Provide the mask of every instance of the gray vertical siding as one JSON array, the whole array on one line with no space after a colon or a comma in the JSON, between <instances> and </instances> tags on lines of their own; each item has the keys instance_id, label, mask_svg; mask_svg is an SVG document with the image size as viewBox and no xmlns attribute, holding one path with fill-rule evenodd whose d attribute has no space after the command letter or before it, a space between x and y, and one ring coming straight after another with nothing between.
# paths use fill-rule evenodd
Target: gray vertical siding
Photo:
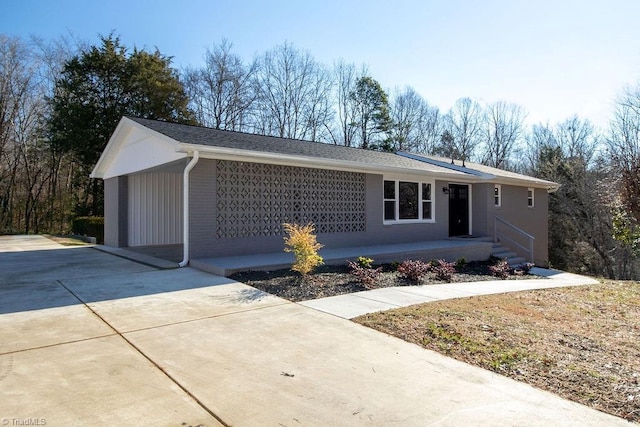
<instances>
[{"instance_id":1,"label":"gray vertical siding","mask_svg":"<svg viewBox=\"0 0 640 427\"><path fill-rule=\"evenodd\" d=\"M183 243L183 223L182 218L183 214L182 201L182 173L175 170L155 170L129 176L128 191L129 195L128 199L129 223L128 246L170 245Z\"/></svg>"},{"instance_id":2,"label":"gray vertical siding","mask_svg":"<svg viewBox=\"0 0 640 427\"><path fill-rule=\"evenodd\" d=\"M106 246L121 247L127 246L128 236L128 180L127 176L120 176L104 180L105 204L104 229L104 242Z\"/></svg>"}]
</instances>

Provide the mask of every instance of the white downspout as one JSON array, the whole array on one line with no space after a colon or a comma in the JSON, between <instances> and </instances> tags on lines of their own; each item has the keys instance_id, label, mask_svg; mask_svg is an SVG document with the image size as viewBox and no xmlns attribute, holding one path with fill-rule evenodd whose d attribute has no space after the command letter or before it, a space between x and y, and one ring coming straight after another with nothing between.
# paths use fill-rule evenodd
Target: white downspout
<instances>
[{"instance_id":1,"label":"white downspout","mask_svg":"<svg viewBox=\"0 0 640 427\"><path fill-rule=\"evenodd\" d=\"M189 180L190 172L197 163L199 159L199 151L193 151L193 156L190 162L186 166L183 173L183 260L177 265L181 268L187 266L189 263L189 248L190 244L189 237L189 184Z\"/></svg>"}]
</instances>

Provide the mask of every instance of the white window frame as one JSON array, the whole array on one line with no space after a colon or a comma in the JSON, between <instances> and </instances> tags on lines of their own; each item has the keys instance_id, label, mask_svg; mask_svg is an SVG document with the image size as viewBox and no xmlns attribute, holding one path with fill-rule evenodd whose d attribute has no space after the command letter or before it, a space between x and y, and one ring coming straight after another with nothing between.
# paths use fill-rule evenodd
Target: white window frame
<instances>
[{"instance_id":1,"label":"white window frame","mask_svg":"<svg viewBox=\"0 0 640 427\"><path fill-rule=\"evenodd\" d=\"M397 224L420 223L435 223L435 180L417 180L413 178L393 177L384 177L383 182L383 223L386 225ZM418 218L406 219L400 219L399 216L400 205L399 200L400 192L399 190L400 182L414 183L418 185ZM384 184L388 181L394 182L394 199L390 199L384 198ZM394 201L394 219L392 220L385 219L386 202ZM429 202L431 205L431 218L423 219L423 206L424 202ZM431 191L431 199L424 199L423 190L423 185L430 185Z\"/></svg>"},{"instance_id":2,"label":"white window frame","mask_svg":"<svg viewBox=\"0 0 640 427\"><path fill-rule=\"evenodd\" d=\"M494 184L494 195L493 193L494 205L496 207L502 207L502 191L501 184Z\"/></svg>"},{"instance_id":3,"label":"white window frame","mask_svg":"<svg viewBox=\"0 0 640 427\"><path fill-rule=\"evenodd\" d=\"M535 206L535 189L530 187L531 188L527 188L527 206L530 208L534 208Z\"/></svg>"}]
</instances>

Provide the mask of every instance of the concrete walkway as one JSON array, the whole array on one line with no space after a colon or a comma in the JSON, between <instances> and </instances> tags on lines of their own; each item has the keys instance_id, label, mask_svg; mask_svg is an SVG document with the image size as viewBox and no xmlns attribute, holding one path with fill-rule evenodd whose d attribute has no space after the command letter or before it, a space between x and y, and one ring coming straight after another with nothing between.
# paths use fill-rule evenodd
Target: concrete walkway
<instances>
[{"instance_id":1,"label":"concrete walkway","mask_svg":"<svg viewBox=\"0 0 640 427\"><path fill-rule=\"evenodd\" d=\"M462 283L453 283L434 285L392 287L335 296L301 302L304 306L347 319L351 319L364 314L428 302L442 300L492 294L539 289L586 285L599 283L596 279L555 270L536 268L531 269L531 274L538 275L541 279L511 280L500 280Z\"/></svg>"},{"instance_id":2,"label":"concrete walkway","mask_svg":"<svg viewBox=\"0 0 640 427\"><path fill-rule=\"evenodd\" d=\"M628 426L627 422L499 375L462 363L330 314L277 298L245 285L189 268L160 270L89 248L58 248L42 237L42 248L31 237L24 246L13 236L0 238L0 425L75 425L330 426L384 425L423 426L495 425L526 426Z\"/></svg>"}]
</instances>

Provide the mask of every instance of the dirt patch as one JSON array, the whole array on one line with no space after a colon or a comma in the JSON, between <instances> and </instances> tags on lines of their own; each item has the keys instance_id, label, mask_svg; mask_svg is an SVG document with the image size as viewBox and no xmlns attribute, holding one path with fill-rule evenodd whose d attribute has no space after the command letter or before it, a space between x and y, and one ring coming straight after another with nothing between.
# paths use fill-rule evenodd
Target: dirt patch
<instances>
[{"instance_id":1,"label":"dirt patch","mask_svg":"<svg viewBox=\"0 0 640 427\"><path fill-rule=\"evenodd\" d=\"M572 400L635 422L640 422L640 283L608 281L598 285L494 295L435 302L357 317L354 321L424 347L552 392Z\"/></svg>"},{"instance_id":2,"label":"dirt patch","mask_svg":"<svg viewBox=\"0 0 640 427\"><path fill-rule=\"evenodd\" d=\"M287 269L268 272L260 271L251 271L236 273L229 277L234 280L239 281L274 295L296 302L374 289L387 287L449 283L438 279L432 274L428 274L417 283L404 279L396 270L397 266L393 264L386 264L381 266L382 272L373 285L367 288L357 281L347 265L326 265L318 268L306 277ZM456 271L451 278L451 282L470 282L490 280L497 280L489 271L490 262L469 262L461 266L456 267ZM539 278L538 276L526 275L522 276L512 275L508 279L522 279Z\"/></svg>"}]
</instances>

